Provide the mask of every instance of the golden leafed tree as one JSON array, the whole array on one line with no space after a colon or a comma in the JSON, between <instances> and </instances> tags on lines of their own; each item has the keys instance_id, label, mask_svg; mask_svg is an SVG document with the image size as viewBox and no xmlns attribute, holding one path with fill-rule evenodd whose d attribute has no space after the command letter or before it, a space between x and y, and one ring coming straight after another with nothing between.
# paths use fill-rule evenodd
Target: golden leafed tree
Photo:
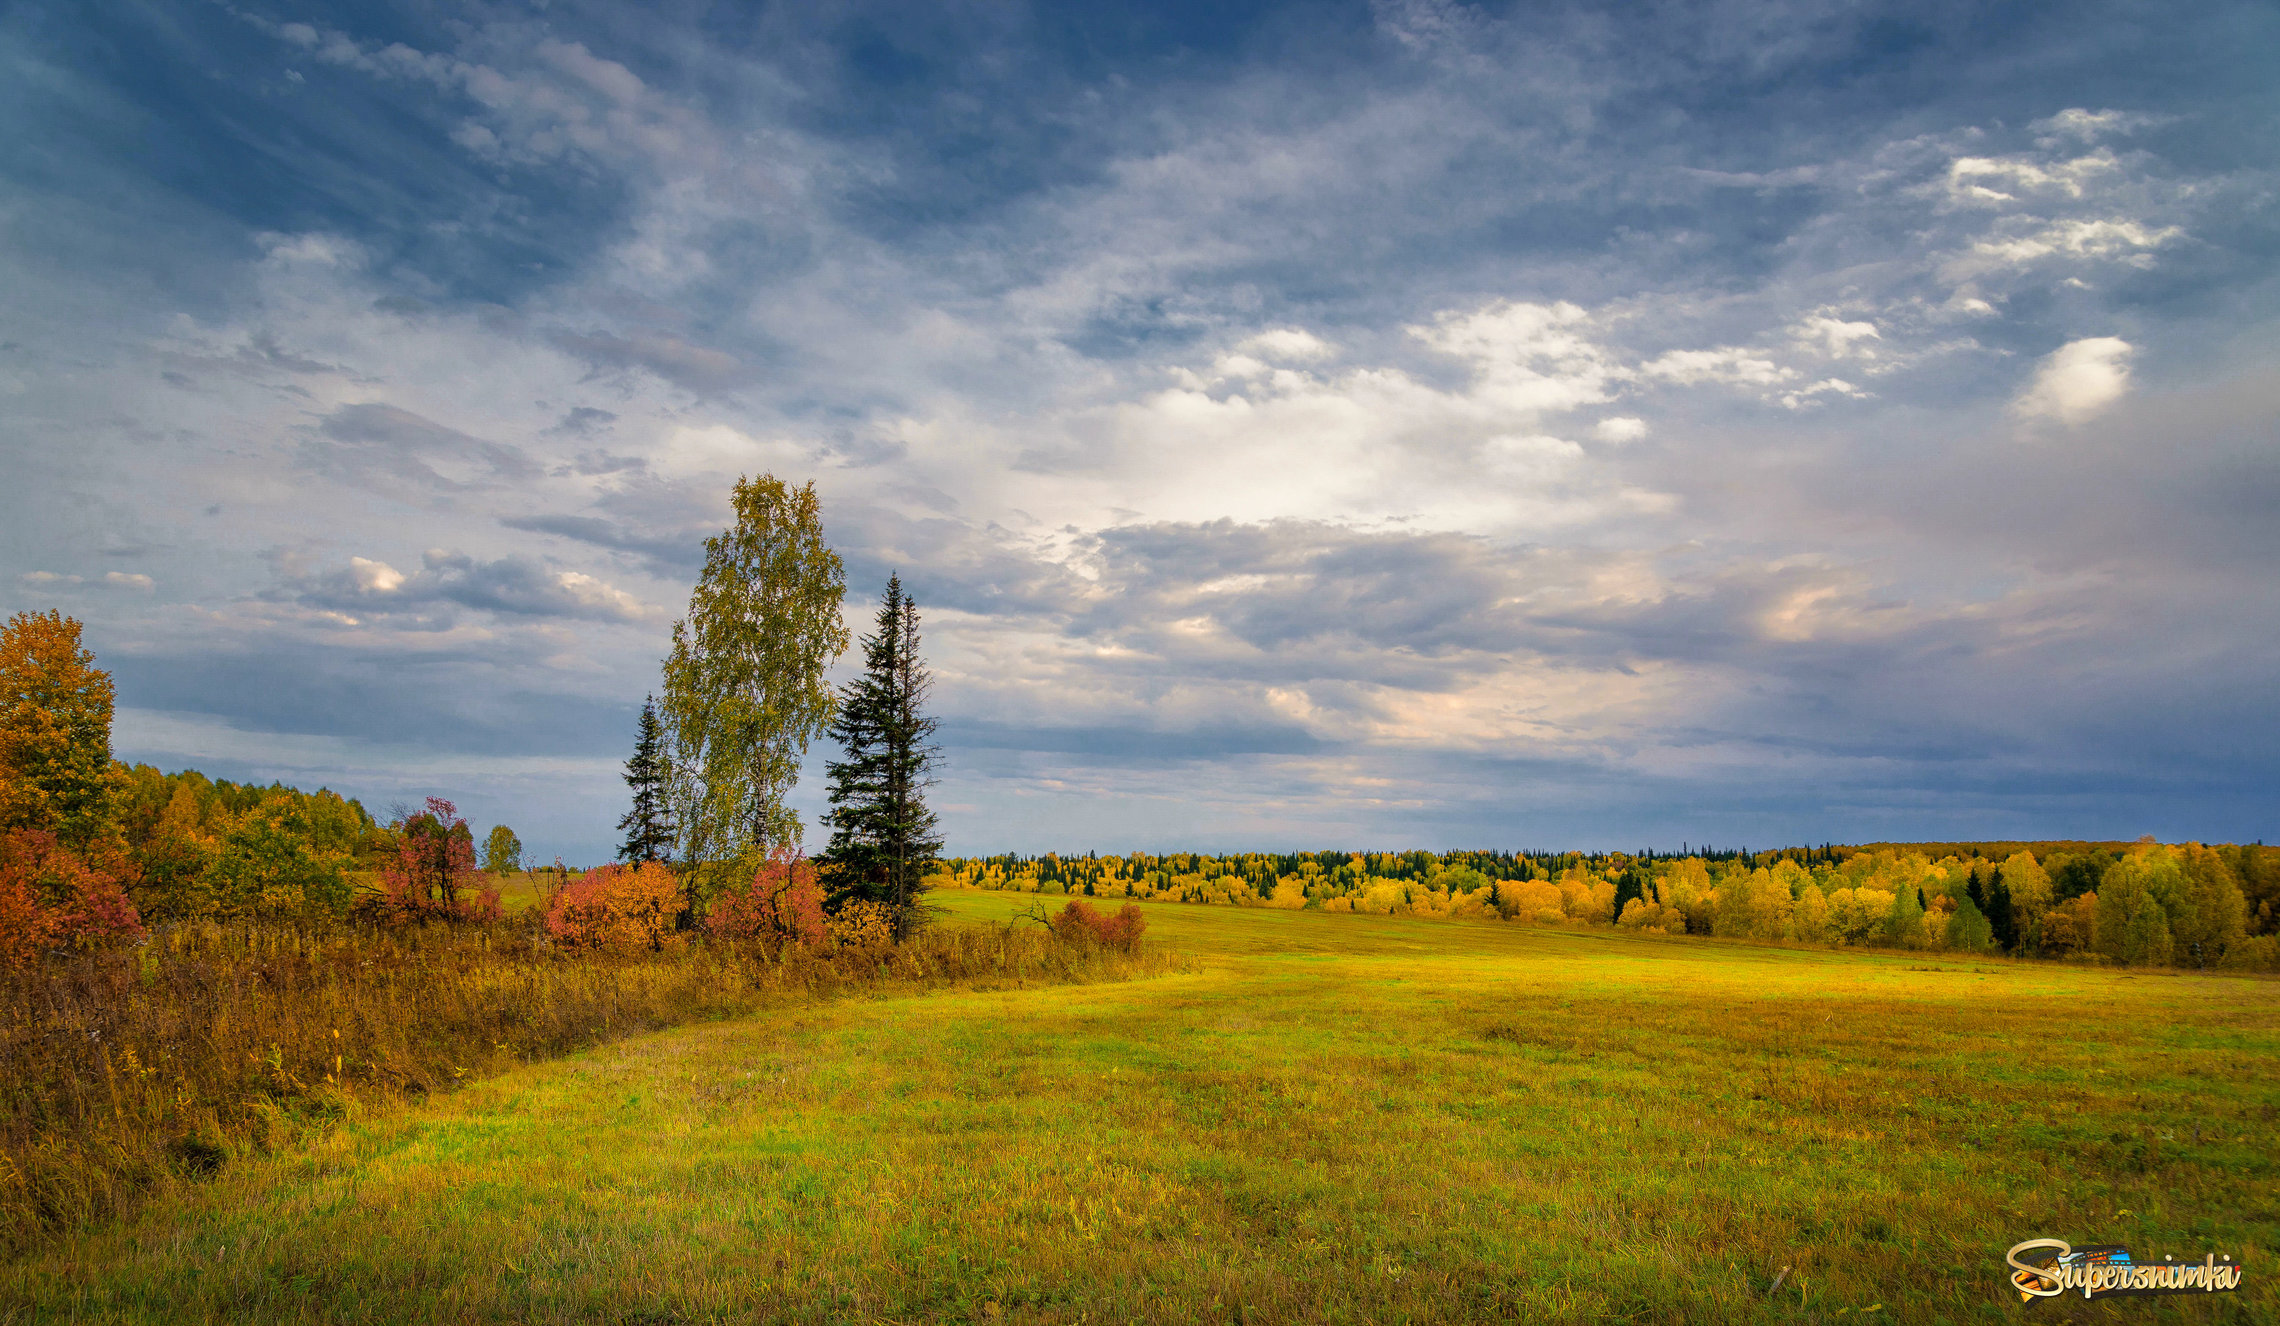
<instances>
[{"instance_id":1,"label":"golden leafed tree","mask_svg":"<svg viewBox=\"0 0 2280 1326\"><path fill-rule=\"evenodd\" d=\"M45 613L18 613L0 631L0 832L27 830L51 832L65 846L79 851L106 844L117 834L110 734L114 703L114 684L81 643L82 623L52 610Z\"/></svg>"},{"instance_id":2,"label":"golden leafed tree","mask_svg":"<svg viewBox=\"0 0 2280 1326\"><path fill-rule=\"evenodd\" d=\"M769 474L738 482L732 494L735 524L706 543L706 562L684 618L673 627L673 648L665 664L662 713L670 755L668 795L680 835L679 856L690 865L736 860L800 842L798 816L785 803L808 743L830 723L836 704L824 670L850 643L840 610L845 585L841 560L825 542L813 483L794 489Z\"/></svg>"}]
</instances>

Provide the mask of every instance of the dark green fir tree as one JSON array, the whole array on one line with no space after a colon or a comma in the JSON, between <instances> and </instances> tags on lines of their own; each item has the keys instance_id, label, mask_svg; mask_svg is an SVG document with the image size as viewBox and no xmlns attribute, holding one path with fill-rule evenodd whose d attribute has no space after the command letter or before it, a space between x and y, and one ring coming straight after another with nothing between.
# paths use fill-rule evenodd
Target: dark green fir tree
<instances>
[{"instance_id":1,"label":"dark green fir tree","mask_svg":"<svg viewBox=\"0 0 2280 1326\"><path fill-rule=\"evenodd\" d=\"M829 907L859 899L881 904L892 912L899 938L917 925L924 873L941 848L937 818L923 799L937 751L930 740L937 723L924 712L931 681L918 653L918 612L894 575L884 593L873 633L863 638L864 672L842 688L840 708L830 730L845 758L827 763L830 841L820 860L830 884Z\"/></svg>"},{"instance_id":2,"label":"dark green fir tree","mask_svg":"<svg viewBox=\"0 0 2280 1326\"><path fill-rule=\"evenodd\" d=\"M641 716L636 750L625 764L624 779L632 793L632 807L617 826L626 834L618 855L629 863L668 862L677 835L668 797L665 738L652 695L646 700Z\"/></svg>"},{"instance_id":3,"label":"dark green fir tree","mask_svg":"<svg viewBox=\"0 0 2280 1326\"><path fill-rule=\"evenodd\" d=\"M1619 875L1613 903L1613 917L1619 919L1623 910L1631 901L1643 898L1639 866L1635 864L1629 866Z\"/></svg>"}]
</instances>

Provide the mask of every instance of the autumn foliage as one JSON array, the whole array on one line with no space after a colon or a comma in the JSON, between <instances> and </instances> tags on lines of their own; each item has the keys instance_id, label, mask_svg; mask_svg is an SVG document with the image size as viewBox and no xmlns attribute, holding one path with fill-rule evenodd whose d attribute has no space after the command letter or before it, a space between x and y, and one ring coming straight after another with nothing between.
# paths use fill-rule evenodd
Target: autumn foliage
<instances>
[{"instance_id":1,"label":"autumn foliage","mask_svg":"<svg viewBox=\"0 0 2280 1326\"><path fill-rule=\"evenodd\" d=\"M109 732L113 704L112 683L80 643L81 623L54 612L17 614L0 631L0 965L20 966L53 949L89 947L142 932L139 918L124 889L137 875L116 826Z\"/></svg>"},{"instance_id":2,"label":"autumn foliage","mask_svg":"<svg viewBox=\"0 0 2280 1326\"><path fill-rule=\"evenodd\" d=\"M546 931L564 947L622 951L660 951L683 943L679 925L688 905L670 868L652 861L629 865L607 865L588 872L553 896L546 910Z\"/></svg>"},{"instance_id":3,"label":"autumn foliage","mask_svg":"<svg viewBox=\"0 0 2280 1326\"><path fill-rule=\"evenodd\" d=\"M2164 844L2045 842L1874 844L1692 854L1459 851L1083 855L939 860L929 887L998 890L1087 899L1087 908L1131 900L1493 921L1559 927L1613 927L1648 936L1698 935L1771 943L1991 954L2113 964L2280 971L2280 846Z\"/></svg>"},{"instance_id":4,"label":"autumn foliage","mask_svg":"<svg viewBox=\"0 0 2280 1326\"><path fill-rule=\"evenodd\" d=\"M1113 916L1105 915L1084 901L1071 901L1051 922L1052 930L1065 942L1094 944L1126 953L1135 952L1147 924L1142 908L1129 902Z\"/></svg>"},{"instance_id":5,"label":"autumn foliage","mask_svg":"<svg viewBox=\"0 0 2280 1326\"><path fill-rule=\"evenodd\" d=\"M118 880L129 867L114 854L91 865L77 853L60 845L52 833L22 830L0 836L0 965L21 966L52 949L92 947L142 932L138 914Z\"/></svg>"},{"instance_id":6,"label":"autumn foliage","mask_svg":"<svg viewBox=\"0 0 2280 1326\"><path fill-rule=\"evenodd\" d=\"M706 920L709 932L726 939L756 942L772 948L789 944L819 950L831 942L830 927L822 907L823 895L814 863L792 848L773 848L749 884L727 890L714 899Z\"/></svg>"},{"instance_id":7,"label":"autumn foliage","mask_svg":"<svg viewBox=\"0 0 2280 1326\"><path fill-rule=\"evenodd\" d=\"M381 871L378 891L358 901L358 910L372 919L395 925L436 921L489 921L500 916L500 895L496 887L484 883L476 867L472 833L450 800L429 796L425 811L407 816L396 826L399 838L396 859Z\"/></svg>"},{"instance_id":8,"label":"autumn foliage","mask_svg":"<svg viewBox=\"0 0 2280 1326\"><path fill-rule=\"evenodd\" d=\"M81 643L81 623L54 611L16 614L0 632L0 830L47 831L76 851L116 837L109 735L114 702L113 683Z\"/></svg>"}]
</instances>

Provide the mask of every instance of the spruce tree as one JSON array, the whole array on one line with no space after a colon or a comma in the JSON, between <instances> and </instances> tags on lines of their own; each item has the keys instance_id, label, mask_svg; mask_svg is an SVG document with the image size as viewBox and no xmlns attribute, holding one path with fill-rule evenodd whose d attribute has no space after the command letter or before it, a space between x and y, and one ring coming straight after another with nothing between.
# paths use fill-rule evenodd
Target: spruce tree
<instances>
[{"instance_id":1,"label":"spruce tree","mask_svg":"<svg viewBox=\"0 0 2280 1326\"><path fill-rule=\"evenodd\" d=\"M918 654L918 618L914 602L905 595L898 576L890 576L872 634L863 638L864 673L844 686L830 733L844 751L844 759L827 762L830 842L821 859L831 884L830 906L860 899L879 903L891 911L899 938L916 924L924 871L941 847L936 817L923 800L936 752L929 739L937 724L923 712L931 682Z\"/></svg>"},{"instance_id":2,"label":"spruce tree","mask_svg":"<svg viewBox=\"0 0 2280 1326\"><path fill-rule=\"evenodd\" d=\"M2014 951L2019 945L2018 914L2000 866L1990 867L1990 877L1985 889L1985 900L1982 909L1990 924L1993 939L1998 948L2006 952Z\"/></svg>"},{"instance_id":3,"label":"spruce tree","mask_svg":"<svg viewBox=\"0 0 2280 1326\"><path fill-rule=\"evenodd\" d=\"M669 860L676 833L669 805L664 733L652 696L647 698L641 716L636 751L626 762L624 778L633 795L632 808L617 825L626 835L619 854L628 863L661 862Z\"/></svg>"},{"instance_id":4,"label":"spruce tree","mask_svg":"<svg viewBox=\"0 0 2280 1326\"><path fill-rule=\"evenodd\" d=\"M1643 897L1638 870L1635 866L1625 869L1618 878L1616 890L1613 901L1613 918L1619 920L1622 912L1629 902Z\"/></svg>"}]
</instances>

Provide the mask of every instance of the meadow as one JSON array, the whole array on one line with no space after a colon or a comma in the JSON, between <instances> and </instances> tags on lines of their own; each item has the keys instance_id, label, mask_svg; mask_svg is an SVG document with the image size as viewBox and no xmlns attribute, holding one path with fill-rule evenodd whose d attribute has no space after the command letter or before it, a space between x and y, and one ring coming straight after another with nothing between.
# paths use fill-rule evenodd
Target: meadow
<instances>
[{"instance_id":1,"label":"meadow","mask_svg":"<svg viewBox=\"0 0 2280 1326\"><path fill-rule=\"evenodd\" d=\"M422 1102L354 1114L326 1135L232 1166L126 1222L60 1241L0 1272L0 1316L20 1321L1370 1321L1928 1322L2007 1318L2002 1251L2030 1235L2126 1243L2143 1255L2228 1253L2251 1268L2240 1293L2026 1309L2052 1319L2268 1321L2280 1307L2268 1274L2280 1235L2272 1130L2280 1110L2280 993L2269 980L1902 954L1843 953L1487 922L1147 904L1148 940L1184 955L1146 980L858 995L646 1034L506 1071ZM950 925L1006 921L1038 900L999 892L940 894Z\"/></svg>"}]
</instances>

